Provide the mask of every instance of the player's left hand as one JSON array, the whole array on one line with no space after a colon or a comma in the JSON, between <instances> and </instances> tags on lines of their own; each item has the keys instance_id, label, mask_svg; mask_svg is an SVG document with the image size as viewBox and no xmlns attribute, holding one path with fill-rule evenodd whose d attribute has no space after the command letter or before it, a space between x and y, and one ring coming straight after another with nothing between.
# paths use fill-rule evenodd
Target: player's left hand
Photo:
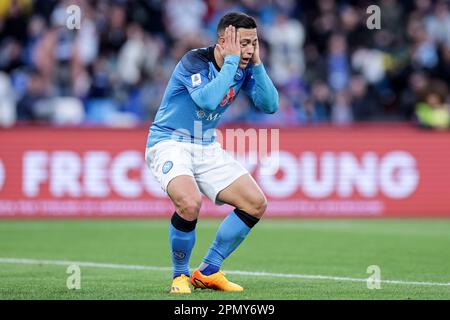
<instances>
[{"instance_id":1,"label":"player's left hand","mask_svg":"<svg viewBox=\"0 0 450 320\"><path fill-rule=\"evenodd\" d=\"M252 60L253 65L258 65L262 63L260 58L259 45L259 40L257 40L256 43L254 52L252 58L251 62Z\"/></svg>"}]
</instances>

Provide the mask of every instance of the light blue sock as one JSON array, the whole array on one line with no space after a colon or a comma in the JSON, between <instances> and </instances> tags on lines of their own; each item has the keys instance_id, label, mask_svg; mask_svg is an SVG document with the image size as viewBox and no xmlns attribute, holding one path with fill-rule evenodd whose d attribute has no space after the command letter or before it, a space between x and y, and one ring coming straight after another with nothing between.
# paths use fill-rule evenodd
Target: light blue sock
<instances>
[{"instance_id":1,"label":"light blue sock","mask_svg":"<svg viewBox=\"0 0 450 320\"><path fill-rule=\"evenodd\" d=\"M191 253L195 243L196 237L196 231L195 229L189 232L184 232L179 230L170 224L169 234L171 249L172 258L173 274L174 278L179 276L184 273L186 276L190 276L189 265L189 261Z\"/></svg>"},{"instance_id":2,"label":"light blue sock","mask_svg":"<svg viewBox=\"0 0 450 320\"><path fill-rule=\"evenodd\" d=\"M217 272L220 268L224 259L228 257L240 244L247 236L251 228L246 225L233 211L224 219L219 228L215 239L203 261L203 262L200 268L203 274L208 275Z\"/></svg>"}]
</instances>

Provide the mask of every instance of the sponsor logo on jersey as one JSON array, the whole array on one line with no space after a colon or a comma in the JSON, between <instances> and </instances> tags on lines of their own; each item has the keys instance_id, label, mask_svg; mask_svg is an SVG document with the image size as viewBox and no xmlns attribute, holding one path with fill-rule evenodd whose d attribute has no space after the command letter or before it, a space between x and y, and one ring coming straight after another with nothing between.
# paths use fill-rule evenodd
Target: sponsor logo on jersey
<instances>
[{"instance_id":1,"label":"sponsor logo on jersey","mask_svg":"<svg viewBox=\"0 0 450 320\"><path fill-rule=\"evenodd\" d=\"M206 119L208 121L215 121L219 119L220 119L220 118L222 114L218 112L216 113L210 113Z\"/></svg>"},{"instance_id":2,"label":"sponsor logo on jersey","mask_svg":"<svg viewBox=\"0 0 450 320\"><path fill-rule=\"evenodd\" d=\"M231 87L229 91L223 98L220 104L221 107L223 107L227 105L232 103L234 100L236 96L235 92L234 87Z\"/></svg>"},{"instance_id":3,"label":"sponsor logo on jersey","mask_svg":"<svg viewBox=\"0 0 450 320\"><path fill-rule=\"evenodd\" d=\"M211 121L215 121L221 118L222 114L221 112L213 112L209 113L202 110L197 110L196 113L196 117L200 120Z\"/></svg>"}]
</instances>

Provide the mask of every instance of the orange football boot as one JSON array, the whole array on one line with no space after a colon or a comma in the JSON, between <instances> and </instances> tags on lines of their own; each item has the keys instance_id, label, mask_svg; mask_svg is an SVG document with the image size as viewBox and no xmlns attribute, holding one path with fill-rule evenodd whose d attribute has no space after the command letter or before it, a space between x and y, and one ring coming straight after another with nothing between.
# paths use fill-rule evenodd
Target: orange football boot
<instances>
[{"instance_id":1,"label":"orange football boot","mask_svg":"<svg viewBox=\"0 0 450 320\"><path fill-rule=\"evenodd\" d=\"M191 290L189 286L189 277L183 274L179 276L173 279L173 280L170 292L172 294L187 294L191 293Z\"/></svg>"},{"instance_id":2,"label":"orange football boot","mask_svg":"<svg viewBox=\"0 0 450 320\"><path fill-rule=\"evenodd\" d=\"M207 276L202 274L198 268L191 274L191 282L194 288L210 289L228 292L240 292L244 290L244 288L237 284L230 281L225 277L225 272L219 271L211 275Z\"/></svg>"}]
</instances>

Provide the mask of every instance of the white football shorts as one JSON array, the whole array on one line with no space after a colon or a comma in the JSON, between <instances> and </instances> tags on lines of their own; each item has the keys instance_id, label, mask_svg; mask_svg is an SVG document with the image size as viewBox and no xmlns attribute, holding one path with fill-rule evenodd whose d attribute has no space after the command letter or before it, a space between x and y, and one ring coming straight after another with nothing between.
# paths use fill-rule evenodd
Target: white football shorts
<instances>
[{"instance_id":1,"label":"white football shorts","mask_svg":"<svg viewBox=\"0 0 450 320\"><path fill-rule=\"evenodd\" d=\"M167 193L167 187L170 181L176 177L182 175L192 176L195 180L201 192L213 202L218 205L224 204L216 199L219 192L227 187L240 177L248 173L244 167L222 148L220 144L216 142L208 145L203 145L176 141L174 140L164 140L151 147L146 149L145 159L147 164L154 176L160 184L162 189Z\"/></svg>"}]
</instances>

